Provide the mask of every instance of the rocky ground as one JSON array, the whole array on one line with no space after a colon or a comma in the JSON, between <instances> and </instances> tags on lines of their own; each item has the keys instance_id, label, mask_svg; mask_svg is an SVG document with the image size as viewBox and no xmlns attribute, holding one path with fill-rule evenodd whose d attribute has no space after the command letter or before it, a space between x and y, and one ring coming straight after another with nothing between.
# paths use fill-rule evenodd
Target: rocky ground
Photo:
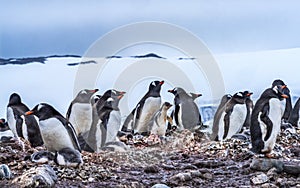
<instances>
[{"instance_id":1,"label":"rocky ground","mask_svg":"<svg viewBox=\"0 0 300 188\"><path fill-rule=\"evenodd\" d=\"M0 146L0 163L5 164L9 167L12 173L12 179L0 179L0 187L18 187L28 185L32 187L44 187L47 183L55 185L53 187L153 187L223 187L296 187L300 188L300 129L295 133L291 133L287 131L281 133L278 137L275 152L278 159L267 159L260 156L254 155L249 151L250 145L249 140L244 140L232 139L222 142L212 142L207 140L205 134L201 133L193 133L186 131L174 134L165 141L161 142L144 140L139 144L135 144L131 149L125 152L103 152L95 154L82 152L84 164L77 168L58 166L52 162L48 164L36 164L27 159L31 154L37 150L26 145L23 149L15 142L3 142ZM36 173L34 175L48 173L51 180L47 181L45 177L27 175ZM26 182L26 177L33 177Z\"/></svg>"}]
</instances>

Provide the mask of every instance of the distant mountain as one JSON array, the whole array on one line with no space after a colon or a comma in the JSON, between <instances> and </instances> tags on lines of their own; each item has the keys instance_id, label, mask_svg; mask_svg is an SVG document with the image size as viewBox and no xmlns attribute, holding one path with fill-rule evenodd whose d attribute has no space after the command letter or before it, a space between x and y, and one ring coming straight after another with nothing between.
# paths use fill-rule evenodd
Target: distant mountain
<instances>
[{"instance_id":1,"label":"distant mountain","mask_svg":"<svg viewBox=\"0 0 300 188\"><path fill-rule=\"evenodd\" d=\"M166 58L160 56L154 53L147 53L149 54L141 55L131 56L129 57L136 58L153 58L166 59Z\"/></svg>"},{"instance_id":2,"label":"distant mountain","mask_svg":"<svg viewBox=\"0 0 300 188\"><path fill-rule=\"evenodd\" d=\"M70 57L81 58L81 56L75 55L50 55L52 56L39 57L35 57L17 58L10 58L6 59L0 58L0 65L9 65L7 64L16 65L23 65L31 63L38 63L45 64L48 58L55 58Z\"/></svg>"},{"instance_id":3,"label":"distant mountain","mask_svg":"<svg viewBox=\"0 0 300 188\"><path fill-rule=\"evenodd\" d=\"M112 55L114 56L107 56L106 59L120 58L122 58L122 56L118 56Z\"/></svg>"},{"instance_id":4,"label":"distant mountain","mask_svg":"<svg viewBox=\"0 0 300 188\"><path fill-rule=\"evenodd\" d=\"M186 57L181 57L177 59L180 60L195 60L197 58L191 57L192 58Z\"/></svg>"},{"instance_id":5,"label":"distant mountain","mask_svg":"<svg viewBox=\"0 0 300 188\"><path fill-rule=\"evenodd\" d=\"M97 62L92 60L88 61L74 63L69 63L66 65L71 66L76 66L82 64L97 64Z\"/></svg>"}]
</instances>

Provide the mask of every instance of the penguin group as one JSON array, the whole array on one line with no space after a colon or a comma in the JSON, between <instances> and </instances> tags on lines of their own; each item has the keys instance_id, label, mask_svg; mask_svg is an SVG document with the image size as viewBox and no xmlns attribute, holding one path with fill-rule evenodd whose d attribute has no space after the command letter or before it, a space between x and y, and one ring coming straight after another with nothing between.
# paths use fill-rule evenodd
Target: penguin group
<instances>
[{"instance_id":1,"label":"penguin group","mask_svg":"<svg viewBox=\"0 0 300 188\"><path fill-rule=\"evenodd\" d=\"M222 141L231 138L239 138L240 134L243 133L250 136L251 144L251 151L258 154L263 154L267 157L272 157L272 152L276 142L277 136L281 130L285 128L286 125L293 128L299 128L299 117L300 99L298 99L293 109L291 100L290 91L286 84L282 80L278 79L273 81L270 88L265 89L255 103L251 100L250 96L254 93L247 91L238 92L233 95L227 94L222 97L219 105L214 116L212 129L212 133L209 138L214 141Z\"/></svg>"},{"instance_id":2,"label":"penguin group","mask_svg":"<svg viewBox=\"0 0 300 188\"><path fill-rule=\"evenodd\" d=\"M168 94L174 97L173 102L163 101L161 91L164 84L163 79L150 82L147 91L127 116L123 123L119 104L120 100L126 95L125 91L110 89L99 95L99 89L82 89L70 103L65 116L48 103L39 103L30 110L22 101L20 95L16 93L11 94L7 107L7 121L0 118L0 126L1 140L13 137L17 139L21 138L28 141L32 147L44 146L48 150L35 153L30 157L33 162L43 162L51 160L60 165L73 166L80 166L83 162L81 154L82 150L89 152L98 152L107 150L122 151L129 149L120 137L126 135L129 139L136 135L141 136L157 135L161 138L168 136L173 131L181 131L185 129L192 131L201 131L205 125L203 124L199 108L194 100L203 94L188 92L181 87L168 88ZM212 133L208 135L211 141L223 141L239 134L248 134L250 138L253 152L269 156L275 145L277 136L281 129L283 124L288 124L294 127L300 127L299 115L300 117L300 98L292 109L290 90L282 80L275 80L270 87L263 92L255 103L251 98L253 93L247 90L225 95L220 99L220 103L215 113L211 127ZM10 130L10 134L5 134Z\"/></svg>"}]
</instances>

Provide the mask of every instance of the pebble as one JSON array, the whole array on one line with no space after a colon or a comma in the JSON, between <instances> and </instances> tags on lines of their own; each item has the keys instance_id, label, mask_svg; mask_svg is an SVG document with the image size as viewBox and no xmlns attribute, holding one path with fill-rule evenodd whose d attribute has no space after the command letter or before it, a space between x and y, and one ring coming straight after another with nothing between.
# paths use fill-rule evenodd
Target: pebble
<instances>
[{"instance_id":1,"label":"pebble","mask_svg":"<svg viewBox=\"0 0 300 188\"><path fill-rule=\"evenodd\" d=\"M254 185L259 185L265 183L269 180L268 176L264 173L261 173L256 175L252 177L251 176L251 180Z\"/></svg>"},{"instance_id":2,"label":"pebble","mask_svg":"<svg viewBox=\"0 0 300 188\"><path fill-rule=\"evenodd\" d=\"M171 177L170 178L171 181L176 181L183 182L192 180L192 176L191 173L187 173L189 172L185 173L179 173Z\"/></svg>"},{"instance_id":3,"label":"pebble","mask_svg":"<svg viewBox=\"0 0 300 188\"><path fill-rule=\"evenodd\" d=\"M276 188L278 187L274 184L270 183L265 183L261 185L261 188Z\"/></svg>"},{"instance_id":4,"label":"pebble","mask_svg":"<svg viewBox=\"0 0 300 188\"><path fill-rule=\"evenodd\" d=\"M151 165L153 166L148 166L144 167L144 172L147 173L158 173L159 172L159 168L155 165Z\"/></svg>"},{"instance_id":5,"label":"pebble","mask_svg":"<svg viewBox=\"0 0 300 188\"><path fill-rule=\"evenodd\" d=\"M170 188L170 187L164 184L156 184L151 187L152 188Z\"/></svg>"},{"instance_id":6,"label":"pebble","mask_svg":"<svg viewBox=\"0 0 300 188\"><path fill-rule=\"evenodd\" d=\"M251 165L250 163L250 168L254 170L261 171L267 171L274 167L280 172L283 170L283 162L279 160L275 159L259 158L254 158L252 161Z\"/></svg>"}]
</instances>

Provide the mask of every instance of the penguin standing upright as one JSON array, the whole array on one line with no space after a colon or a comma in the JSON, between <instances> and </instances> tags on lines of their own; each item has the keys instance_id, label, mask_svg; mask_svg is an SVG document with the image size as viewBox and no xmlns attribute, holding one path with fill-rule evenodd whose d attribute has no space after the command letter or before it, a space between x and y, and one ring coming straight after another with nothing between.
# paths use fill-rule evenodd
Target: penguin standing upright
<instances>
[{"instance_id":1,"label":"penguin standing upright","mask_svg":"<svg viewBox=\"0 0 300 188\"><path fill-rule=\"evenodd\" d=\"M265 90L257 101L254 107L251 117L251 121L250 130L252 146L252 151L256 153L263 153L267 155L271 152L274 147L279 130L280 132L281 119L283 112L280 101L288 97L284 92L285 84L284 86L280 85L277 85L272 88L269 88Z\"/></svg>"},{"instance_id":2,"label":"penguin standing upright","mask_svg":"<svg viewBox=\"0 0 300 188\"><path fill-rule=\"evenodd\" d=\"M271 87L273 88L274 87L277 85L281 85L284 86L283 91L284 94L288 96L289 97L284 100L283 99L284 112L282 116L282 120L285 122L288 122L288 119L291 113L292 109L292 104L291 100L290 91L286 84L281 80L279 79L276 80L274 80Z\"/></svg>"},{"instance_id":3,"label":"penguin standing upright","mask_svg":"<svg viewBox=\"0 0 300 188\"><path fill-rule=\"evenodd\" d=\"M300 122L299 118L300 114L300 99L299 97L295 104L293 109L288 120L288 122L294 126L295 127L296 127L300 128Z\"/></svg>"},{"instance_id":4,"label":"penguin standing upright","mask_svg":"<svg viewBox=\"0 0 300 188\"><path fill-rule=\"evenodd\" d=\"M193 130L198 127L202 125L201 115L200 114L199 110L192 97L188 94L187 94L185 90L179 87L177 87L172 90L167 91L175 95L174 99L175 109L173 117L174 115L175 122L179 129L179 130L186 129Z\"/></svg>"},{"instance_id":5,"label":"penguin standing upright","mask_svg":"<svg viewBox=\"0 0 300 188\"><path fill-rule=\"evenodd\" d=\"M165 136L167 127L167 113L168 109L172 106L169 102L164 102L161 107L154 115L151 119L148 126L149 128L150 133L153 134L161 136Z\"/></svg>"},{"instance_id":6,"label":"penguin standing upright","mask_svg":"<svg viewBox=\"0 0 300 188\"><path fill-rule=\"evenodd\" d=\"M108 140L115 140L117 133L120 128L121 124L121 118L118 106L119 101L123 96L126 93L115 90L107 90L103 95L92 103L93 113L93 119L92 123L91 128L88 135L86 148L91 152L98 152L105 143L108 136ZM112 111L116 111L112 113Z\"/></svg>"},{"instance_id":7,"label":"penguin standing upright","mask_svg":"<svg viewBox=\"0 0 300 188\"><path fill-rule=\"evenodd\" d=\"M86 89L82 90L81 90L73 100L70 105L68 109L66 117L68 121L72 124L77 134L78 135L83 134L87 134L90 128L92 121L92 108L90 103L91 97L99 90L97 89L92 90Z\"/></svg>"},{"instance_id":8,"label":"penguin standing upright","mask_svg":"<svg viewBox=\"0 0 300 188\"><path fill-rule=\"evenodd\" d=\"M160 95L161 87L164 83L164 81L154 81L150 83L148 91L135 107L135 109L133 117L133 125L134 133L145 134L149 134L148 129L149 131L148 124L148 123L156 111L160 109L161 103L161 97Z\"/></svg>"},{"instance_id":9,"label":"penguin standing upright","mask_svg":"<svg viewBox=\"0 0 300 188\"><path fill-rule=\"evenodd\" d=\"M29 111L29 109L26 105L22 103L21 98L17 93L12 93L9 99L9 102L7 106L7 119L8 125L15 137L21 137L29 141L32 147L33 146L34 147L43 145L43 141L39 127L37 121L33 115L27 116L25 118L24 113L28 111Z\"/></svg>"},{"instance_id":10,"label":"penguin standing upright","mask_svg":"<svg viewBox=\"0 0 300 188\"><path fill-rule=\"evenodd\" d=\"M41 103L37 105L32 109L24 114L29 115L33 114L39 118L39 125L44 143L48 151L54 152L59 151L63 149L68 148L75 150L81 151L77 138L75 131L71 123L67 121L67 119L62 116L59 112L50 105L45 103Z\"/></svg>"},{"instance_id":11,"label":"penguin standing upright","mask_svg":"<svg viewBox=\"0 0 300 188\"><path fill-rule=\"evenodd\" d=\"M219 141L220 140L224 140L228 138L230 138L241 130L244 123L246 119L247 113L247 108L245 104L245 101L247 96L245 92L238 92L233 95L226 103L222 108L215 114L213 124L213 131L211 135L211 140Z\"/></svg>"}]
</instances>

